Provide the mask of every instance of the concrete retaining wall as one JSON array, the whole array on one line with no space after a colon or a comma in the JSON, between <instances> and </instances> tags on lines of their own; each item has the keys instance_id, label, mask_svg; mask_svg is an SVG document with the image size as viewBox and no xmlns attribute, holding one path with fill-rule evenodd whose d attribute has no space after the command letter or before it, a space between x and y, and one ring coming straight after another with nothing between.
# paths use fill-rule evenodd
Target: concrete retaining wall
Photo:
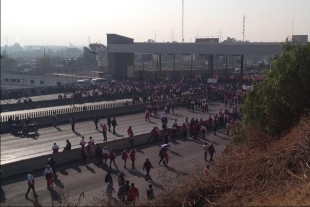
<instances>
[{"instance_id":1,"label":"concrete retaining wall","mask_svg":"<svg viewBox=\"0 0 310 207\"><path fill-rule=\"evenodd\" d=\"M7 164L1 165L2 178L4 178L12 176L29 172L29 170L38 170L42 169L42 173L47 164L47 160L52 153L51 154L24 160ZM81 149L77 148L70 151L62 152L53 154L57 164L63 164L82 159L81 158L80 150ZM122 138L107 142L101 144L102 147L106 147L109 149L114 149L116 150L126 148L130 148L129 138L125 137L127 138ZM149 132L148 134L142 134L134 136L134 144L139 145L148 143L150 142L146 139L150 136Z\"/></svg>"}]
</instances>

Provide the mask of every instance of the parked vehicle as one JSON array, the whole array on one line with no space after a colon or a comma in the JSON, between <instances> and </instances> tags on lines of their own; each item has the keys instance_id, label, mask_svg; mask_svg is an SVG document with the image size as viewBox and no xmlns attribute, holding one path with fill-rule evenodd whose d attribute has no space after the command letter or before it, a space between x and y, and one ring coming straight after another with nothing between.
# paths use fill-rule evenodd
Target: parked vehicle
<instances>
[{"instance_id":1,"label":"parked vehicle","mask_svg":"<svg viewBox=\"0 0 310 207\"><path fill-rule=\"evenodd\" d=\"M82 87L80 88L85 88L83 87L89 88L91 85L91 81L88 79L84 79L86 80L78 80L76 83L76 85Z\"/></svg>"},{"instance_id":2,"label":"parked vehicle","mask_svg":"<svg viewBox=\"0 0 310 207\"><path fill-rule=\"evenodd\" d=\"M35 122L27 125L24 125L22 131L23 135L27 135L32 132L36 133L38 132L38 128L36 123Z\"/></svg>"},{"instance_id":3,"label":"parked vehicle","mask_svg":"<svg viewBox=\"0 0 310 207\"><path fill-rule=\"evenodd\" d=\"M92 79L91 82L92 87L93 86L97 86L104 85L108 84L108 80L104 78L95 78L97 79Z\"/></svg>"}]
</instances>

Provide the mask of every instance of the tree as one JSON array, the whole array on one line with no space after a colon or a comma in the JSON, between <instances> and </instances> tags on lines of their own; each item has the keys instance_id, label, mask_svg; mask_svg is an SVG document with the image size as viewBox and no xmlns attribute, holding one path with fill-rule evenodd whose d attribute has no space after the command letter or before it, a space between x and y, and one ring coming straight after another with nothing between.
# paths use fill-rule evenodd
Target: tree
<instances>
[{"instance_id":1,"label":"tree","mask_svg":"<svg viewBox=\"0 0 310 207\"><path fill-rule=\"evenodd\" d=\"M16 60L14 58L10 58L7 53L6 50L4 50L2 55L1 56L1 70L2 68L5 69L16 69L18 65Z\"/></svg>"},{"instance_id":2,"label":"tree","mask_svg":"<svg viewBox=\"0 0 310 207\"><path fill-rule=\"evenodd\" d=\"M233 43L238 41L234 38L227 37L227 39L222 42L225 43Z\"/></svg>"},{"instance_id":3,"label":"tree","mask_svg":"<svg viewBox=\"0 0 310 207\"><path fill-rule=\"evenodd\" d=\"M297 45L287 41L283 46L283 51L281 55L275 57L271 65L271 69L266 72L264 81L260 84L254 82L254 89L247 96L243 109L246 119L246 124L253 124L257 125L267 132L271 133L275 135L279 135L284 131L290 129L301 117L305 109L310 108L310 44L302 45Z\"/></svg>"},{"instance_id":4,"label":"tree","mask_svg":"<svg viewBox=\"0 0 310 207\"><path fill-rule=\"evenodd\" d=\"M43 68L50 67L51 65L51 60L50 56L45 56L43 57L42 57L38 59L37 60L37 65L39 68Z\"/></svg>"}]
</instances>

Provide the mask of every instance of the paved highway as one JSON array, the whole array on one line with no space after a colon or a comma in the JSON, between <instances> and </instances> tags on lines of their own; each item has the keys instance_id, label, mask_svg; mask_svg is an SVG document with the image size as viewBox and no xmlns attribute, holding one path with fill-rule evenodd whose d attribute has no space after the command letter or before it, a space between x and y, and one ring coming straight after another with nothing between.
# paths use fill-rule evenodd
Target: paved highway
<instances>
[{"instance_id":1,"label":"paved highway","mask_svg":"<svg viewBox=\"0 0 310 207\"><path fill-rule=\"evenodd\" d=\"M53 143L57 143L61 149L65 146L66 139L69 139L73 148L77 148L79 145L80 137L84 135L87 141L89 136L92 136L96 142L102 142L103 140L102 134L96 130L93 122L89 121L79 122L78 119L75 128L76 132L72 132L68 119L68 124L62 125L56 128L52 127L48 127L40 129L38 134L29 134L28 137L16 136L9 134L1 134L1 164L9 163L24 159L50 154ZM161 128L161 123L160 119L151 117L151 122L146 122L144 119L144 113L139 113L137 114L116 117L118 124L116 128L117 135L112 135L112 133L108 133L108 140L118 139L123 137L127 137L127 130L129 126L132 126L134 134L149 133L153 127L157 125ZM170 127L172 123L172 119L178 119L179 126L182 123L185 117L198 119L202 118L207 119L209 114L202 114L201 111L190 112L180 108L175 110L175 114L168 115L168 118L171 119L168 125ZM218 113L219 109L224 109L224 104L212 103L209 111L211 114ZM101 119L102 123L106 123L106 119Z\"/></svg>"},{"instance_id":2,"label":"paved highway","mask_svg":"<svg viewBox=\"0 0 310 207\"><path fill-rule=\"evenodd\" d=\"M1 112L1 116L14 116L16 115L29 113L45 111L61 109L72 108L72 105L60 105L62 106L57 106L40 108L23 110L14 111L6 112ZM103 104L116 103L124 102L128 101L132 101L132 99L118 99L120 100L107 101L97 102L81 104L76 104L73 106L78 107L87 106Z\"/></svg>"},{"instance_id":3,"label":"paved highway","mask_svg":"<svg viewBox=\"0 0 310 207\"><path fill-rule=\"evenodd\" d=\"M58 93L56 94L40 95L34 96L30 96L28 97L32 99L32 101L40 101L51 100L58 99L58 95L60 94L63 95L63 93ZM5 100L1 100L1 104L15 104L17 101L17 99L12 99L9 101ZM68 93L70 94L67 94L67 97L71 96L72 93ZM25 99L25 97L24 97L21 99Z\"/></svg>"},{"instance_id":4,"label":"paved highway","mask_svg":"<svg viewBox=\"0 0 310 207\"><path fill-rule=\"evenodd\" d=\"M200 141L193 141L190 139L186 141L176 140L172 140L170 152L167 153L170 157L169 167L159 166L158 161L159 144L137 148L138 152L137 156L136 165L137 172L129 170L131 162L127 163L128 169L123 167L123 162L118 154L116 158L116 163L118 166L118 170L112 167L112 174L115 190L118 191L117 175L119 171L124 172L128 180L134 183L139 190L141 199L146 199L146 190L149 184L152 183L155 190L155 197L158 192L168 188L171 181L176 180L175 178L181 176L189 176L191 171L197 166L204 167L210 162L204 162L204 156L202 150L202 142L213 142L216 152L215 156L219 156L224 148L228 140L224 130L220 130L218 133L219 136L208 135L206 139L200 139ZM27 184L26 175L17 176L9 180L2 180L3 184L1 190L1 201L3 205L10 206L40 206L39 203L43 206L52 206L52 199L55 202L61 200L61 192L65 195L68 200L72 202L76 202L82 192L84 192L84 197L81 201L81 206L94 206L94 197L100 198L105 197L106 183L103 181L109 167L99 167L91 163L84 165L77 163L73 163L69 166L58 166L57 173L59 178L55 182L53 191L46 190L46 181L43 175L43 170L34 173L35 179L35 186L38 196L39 194L37 203L31 190L27 200L24 196L28 188ZM148 182L144 180L145 171L142 171L143 164L146 158L150 160L154 168L151 171L152 182ZM112 197L117 198L116 193ZM210 168L212 171L212 162Z\"/></svg>"}]
</instances>

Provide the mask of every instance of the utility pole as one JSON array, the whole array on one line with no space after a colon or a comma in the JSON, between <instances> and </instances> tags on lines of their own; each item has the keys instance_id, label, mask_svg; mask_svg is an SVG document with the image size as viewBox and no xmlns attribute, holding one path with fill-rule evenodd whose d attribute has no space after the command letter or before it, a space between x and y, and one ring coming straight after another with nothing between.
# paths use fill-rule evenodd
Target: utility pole
<instances>
[{"instance_id":1,"label":"utility pole","mask_svg":"<svg viewBox=\"0 0 310 207\"><path fill-rule=\"evenodd\" d=\"M175 41L174 40L174 31L172 29L171 34L171 42Z\"/></svg>"},{"instance_id":2,"label":"utility pole","mask_svg":"<svg viewBox=\"0 0 310 207\"><path fill-rule=\"evenodd\" d=\"M221 42L222 32L222 30L219 30L219 42Z\"/></svg>"},{"instance_id":3,"label":"utility pole","mask_svg":"<svg viewBox=\"0 0 310 207\"><path fill-rule=\"evenodd\" d=\"M9 46L8 43L8 37L6 37L7 46Z\"/></svg>"},{"instance_id":4,"label":"utility pole","mask_svg":"<svg viewBox=\"0 0 310 207\"><path fill-rule=\"evenodd\" d=\"M294 21L292 21L292 36L293 38L294 26Z\"/></svg>"},{"instance_id":5,"label":"utility pole","mask_svg":"<svg viewBox=\"0 0 310 207\"><path fill-rule=\"evenodd\" d=\"M88 42L90 46L90 36L88 36Z\"/></svg>"},{"instance_id":6,"label":"utility pole","mask_svg":"<svg viewBox=\"0 0 310 207\"><path fill-rule=\"evenodd\" d=\"M184 0L182 0L182 44L184 41Z\"/></svg>"},{"instance_id":7,"label":"utility pole","mask_svg":"<svg viewBox=\"0 0 310 207\"><path fill-rule=\"evenodd\" d=\"M156 43L156 37L157 35L155 30L154 34L155 32L155 40L154 40Z\"/></svg>"},{"instance_id":8,"label":"utility pole","mask_svg":"<svg viewBox=\"0 0 310 207\"><path fill-rule=\"evenodd\" d=\"M243 16L243 32L242 30L243 36L243 43L245 40L245 18L247 17Z\"/></svg>"}]
</instances>

